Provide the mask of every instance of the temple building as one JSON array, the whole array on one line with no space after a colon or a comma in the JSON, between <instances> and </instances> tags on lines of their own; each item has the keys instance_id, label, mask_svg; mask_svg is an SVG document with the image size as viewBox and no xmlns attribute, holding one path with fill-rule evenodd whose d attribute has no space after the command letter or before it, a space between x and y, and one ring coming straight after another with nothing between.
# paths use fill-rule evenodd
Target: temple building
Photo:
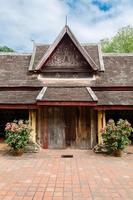
<instances>
[{"instance_id":1,"label":"temple building","mask_svg":"<svg viewBox=\"0 0 133 200\"><path fill-rule=\"evenodd\" d=\"M34 44L34 46L32 54L8 53L0 53L0 132L2 133L6 123L16 119L28 119L32 128L32 139L36 142L43 148L54 148L58 149L63 148L68 148L89 149L93 148L96 144L101 142L101 130L109 119L112 118L116 121L120 118L127 119L133 126L133 54L105 54L101 52L101 48L99 44L81 44L76 38L68 26L66 25L55 40L51 45L41 44Z\"/></svg>"}]
</instances>

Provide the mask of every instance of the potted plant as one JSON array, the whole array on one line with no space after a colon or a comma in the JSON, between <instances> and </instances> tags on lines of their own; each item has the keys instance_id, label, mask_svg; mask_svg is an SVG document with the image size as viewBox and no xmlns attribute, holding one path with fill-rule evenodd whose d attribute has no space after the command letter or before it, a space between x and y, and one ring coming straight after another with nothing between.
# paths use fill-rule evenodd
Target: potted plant
<instances>
[{"instance_id":1,"label":"potted plant","mask_svg":"<svg viewBox=\"0 0 133 200\"><path fill-rule=\"evenodd\" d=\"M129 136L133 130L130 123L126 120L121 119L115 124L114 120L110 119L112 120L109 120L106 126L102 131L103 144L104 144L107 149L109 153L113 153L116 156L122 156L122 152L125 147L130 144Z\"/></svg>"},{"instance_id":2,"label":"potted plant","mask_svg":"<svg viewBox=\"0 0 133 200\"><path fill-rule=\"evenodd\" d=\"M19 120L19 121L14 120L13 122L9 123L7 123L5 128L6 138L5 142L13 149L13 154L17 156L18 154L18 156L23 154L25 146L28 144L30 138L30 134L31 130L29 126L28 121Z\"/></svg>"}]
</instances>

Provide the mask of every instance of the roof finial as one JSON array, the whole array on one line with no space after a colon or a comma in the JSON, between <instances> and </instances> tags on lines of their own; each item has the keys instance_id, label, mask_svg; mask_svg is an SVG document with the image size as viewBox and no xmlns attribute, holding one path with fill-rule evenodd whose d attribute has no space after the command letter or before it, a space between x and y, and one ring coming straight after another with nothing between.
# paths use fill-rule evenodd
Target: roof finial
<instances>
[{"instance_id":1,"label":"roof finial","mask_svg":"<svg viewBox=\"0 0 133 200\"><path fill-rule=\"evenodd\" d=\"M67 26L67 16L66 14L65 22L65 26Z\"/></svg>"},{"instance_id":2,"label":"roof finial","mask_svg":"<svg viewBox=\"0 0 133 200\"><path fill-rule=\"evenodd\" d=\"M34 39L30 39L31 43L32 41L34 45L35 43Z\"/></svg>"}]
</instances>

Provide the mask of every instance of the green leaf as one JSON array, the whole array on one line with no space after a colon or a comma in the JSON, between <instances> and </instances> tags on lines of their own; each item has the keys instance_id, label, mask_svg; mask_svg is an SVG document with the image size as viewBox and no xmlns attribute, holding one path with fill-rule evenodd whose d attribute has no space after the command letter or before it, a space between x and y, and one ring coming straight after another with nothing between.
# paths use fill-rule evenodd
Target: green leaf
<instances>
[{"instance_id":1,"label":"green leaf","mask_svg":"<svg viewBox=\"0 0 133 200\"><path fill-rule=\"evenodd\" d=\"M119 29L116 35L110 39L105 39L101 40L102 50L103 52L108 53L112 52L117 53L126 53L133 52L133 27L131 26L127 26L125 27L121 27L123 28Z\"/></svg>"}]
</instances>

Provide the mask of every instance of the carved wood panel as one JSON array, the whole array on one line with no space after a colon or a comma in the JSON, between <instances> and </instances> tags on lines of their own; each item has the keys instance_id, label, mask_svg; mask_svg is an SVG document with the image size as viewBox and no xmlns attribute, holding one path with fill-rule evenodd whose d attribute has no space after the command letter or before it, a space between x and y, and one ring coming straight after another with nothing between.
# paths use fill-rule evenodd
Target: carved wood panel
<instances>
[{"instance_id":1,"label":"carved wood panel","mask_svg":"<svg viewBox=\"0 0 133 200\"><path fill-rule=\"evenodd\" d=\"M71 40L68 35L65 35L62 40L56 48L55 50L45 65L45 67L43 67L43 71L46 72L82 72L88 72L92 69L91 68L83 56L79 51L72 41Z\"/></svg>"}]
</instances>

